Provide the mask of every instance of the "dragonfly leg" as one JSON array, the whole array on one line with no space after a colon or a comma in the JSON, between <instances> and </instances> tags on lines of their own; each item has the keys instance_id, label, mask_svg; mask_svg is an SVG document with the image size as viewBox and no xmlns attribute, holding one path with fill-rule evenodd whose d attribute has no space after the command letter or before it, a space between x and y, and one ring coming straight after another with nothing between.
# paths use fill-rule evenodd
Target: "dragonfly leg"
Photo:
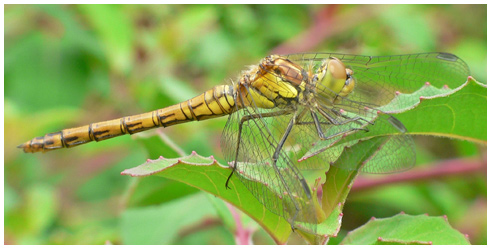
<instances>
[{"instance_id":1,"label":"dragonfly leg","mask_svg":"<svg viewBox=\"0 0 491 249\"><path fill-rule=\"evenodd\" d=\"M231 178L236 169L238 156L240 147L242 130L243 124L248 121L257 119L262 118L266 118L278 116L292 113L294 111L292 110L282 110L280 111L273 112L267 113L257 113L243 116L239 124L238 135L237 143L236 146L236 150L235 159L233 163L232 171L229 175L228 177L225 185L227 189L231 189L228 185Z\"/></svg>"},{"instance_id":2,"label":"dragonfly leg","mask_svg":"<svg viewBox=\"0 0 491 249\"><path fill-rule=\"evenodd\" d=\"M291 226L293 232L294 230L294 223L301 209L299 204L290 187L292 183L287 183L287 181L283 178L279 168L277 167L276 163L280 156L281 149L282 149L294 125L296 120L295 113L287 127L280 141L276 147L274 154L272 155L273 163L272 167L276 172L289 197L293 204L294 212L293 216L287 219L291 220ZM240 140L242 132L243 124L246 122L262 118L267 118L274 117L287 114L291 114L295 110L282 110L282 111L260 114L253 114L245 116L241 119L239 126L237 147L236 154L234 164L232 171L227 180L226 187L228 188L228 183L231 177L237 168L238 154L240 147ZM300 182L308 198L312 198L312 194L310 193L310 189L307 183L299 171L294 166L289 169L292 170L296 177Z\"/></svg>"},{"instance_id":3,"label":"dragonfly leg","mask_svg":"<svg viewBox=\"0 0 491 249\"><path fill-rule=\"evenodd\" d=\"M335 113L335 114L345 118L345 120L341 121L339 121L334 118L327 112L321 108L317 108L318 112L324 117L330 121L333 125L343 125L349 123L354 122L360 125L363 125L363 123L359 121L365 121L365 122L373 125L373 122L371 122L363 118L358 116L353 118L351 118L341 113L331 109L331 111Z\"/></svg>"},{"instance_id":4,"label":"dragonfly leg","mask_svg":"<svg viewBox=\"0 0 491 249\"><path fill-rule=\"evenodd\" d=\"M347 130L343 131L330 135L326 137L321 127L316 113L315 112L311 112L312 117L314 121L314 122L318 135L321 139L322 140L328 140L332 138L352 131L361 130L368 131L368 129L366 128L351 128ZM336 125L338 125L337 123Z\"/></svg>"},{"instance_id":5,"label":"dragonfly leg","mask_svg":"<svg viewBox=\"0 0 491 249\"><path fill-rule=\"evenodd\" d=\"M370 124L373 125L374 123L365 119L366 118L359 117L351 118L344 114L333 109L330 110L335 113L335 114L343 117L347 119L346 120L340 123L343 124L349 122L356 122L358 124L362 125L364 124L360 122L360 120Z\"/></svg>"},{"instance_id":6,"label":"dragonfly leg","mask_svg":"<svg viewBox=\"0 0 491 249\"><path fill-rule=\"evenodd\" d=\"M293 232L294 230L294 223L299 212L300 212L300 208L294 198L288 184L282 176L281 178L281 173L279 172L279 168L275 165L280 155L281 150L283 147L293 127L296 122L296 116L295 113L289 122L287 127L281 139L276 148L272 158L273 160L273 168L276 172L280 180L285 187L289 196L293 203L295 208L295 212L293 216L291 226ZM294 171L296 177L300 182L308 199L312 199L312 195L310 189L307 183L300 172L299 172L297 168L293 167L290 169Z\"/></svg>"}]
</instances>

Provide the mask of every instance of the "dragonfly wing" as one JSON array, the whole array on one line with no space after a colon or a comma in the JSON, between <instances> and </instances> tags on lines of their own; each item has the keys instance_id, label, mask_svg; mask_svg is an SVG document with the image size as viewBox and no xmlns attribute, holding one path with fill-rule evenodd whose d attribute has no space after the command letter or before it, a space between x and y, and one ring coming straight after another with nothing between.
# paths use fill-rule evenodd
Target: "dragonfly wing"
<instances>
[{"instance_id":1,"label":"dragonfly wing","mask_svg":"<svg viewBox=\"0 0 491 249\"><path fill-rule=\"evenodd\" d=\"M352 146L361 140L365 140L381 136L387 139L370 159L364 163L362 171L368 173L393 173L407 170L414 166L415 159L414 143L410 135L405 134L406 129L402 123L391 115L373 110L365 110L364 115L342 111L333 107L329 108L324 106L316 112L318 123L324 135L324 140L317 136L317 140L313 142L311 148L300 158L307 161L313 160L318 161L322 161L326 164L335 162L344 151L345 147ZM349 170L357 169L357 165L352 165L334 164ZM309 165L317 165L315 164L306 164ZM305 122L308 122L306 117Z\"/></svg>"},{"instance_id":2,"label":"dragonfly wing","mask_svg":"<svg viewBox=\"0 0 491 249\"><path fill-rule=\"evenodd\" d=\"M355 81L355 86L352 92L345 97L339 97L335 103L327 99L323 100L321 94L317 97L321 105L318 115L324 133L329 139L317 142L303 158L309 158L320 157L331 162L341 154L345 146L350 146L362 139L368 139L375 136L387 136L387 140L364 166L361 171L373 173L389 173L406 170L414 165L414 143L411 137L405 133L406 129L403 124L387 113L396 112L390 104L396 97L398 93L412 93L422 88L428 83L437 88L447 87L456 88L464 83L470 73L469 69L465 62L453 54L441 53L430 53L387 56L367 56L326 53L304 53L288 55L288 58L304 67L309 67L315 72L324 60L333 57L340 59L346 66L352 70ZM413 103L402 103L405 99L398 99L398 106L409 106ZM332 92L329 88L320 91ZM348 169L353 166L345 165ZM440 94L436 90L434 95ZM336 136L338 134L346 136Z\"/></svg>"},{"instance_id":3,"label":"dragonfly wing","mask_svg":"<svg viewBox=\"0 0 491 249\"><path fill-rule=\"evenodd\" d=\"M361 169L362 172L371 173L394 173L408 170L414 166L416 157L415 148L413 139L409 135L403 134L398 135L394 135L383 137L386 139L384 144L379 147L376 153L375 153L366 161Z\"/></svg>"},{"instance_id":4,"label":"dragonfly wing","mask_svg":"<svg viewBox=\"0 0 491 249\"><path fill-rule=\"evenodd\" d=\"M396 97L396 92L405 93L411 93L421 88L427 83L439 88L447 86L453 90L466 82L467 78L470 74L469 68L463 60L453 54L436 52L434 53L427 53L400 55L384 56L370 56L354 55L331 53L308 53L287 55L290 59L304 67L313 64L314 70L319 67L323 60L331 57L335 57L341 60L348 68L352 69L355 82L355 89L348 95L348 99L354 102L363 103L372 107L379 107L387 104Z\"/></svg>"},{"instance_id":5,"label":"dragonfly wing","mask_svg":"<svg viewBox=\"0 0 491 249\"><path fill-rule=\"evenodd\" d=\"M225 158L231 167L235 167L235 173L252 194L270 211L284 217L292 226L301 224L305 230L315 232L317 221L312 198L315 198L311 192L302 174L292 160L296 155L290 143L286 142L279 152L277 161L275 163L272 158L286 129L288 123L294 113L284 114L283 110L275 109L262 109L250 107L246 107L230 115L222 136L222 147Z\"/></svg>"}]
</instances>

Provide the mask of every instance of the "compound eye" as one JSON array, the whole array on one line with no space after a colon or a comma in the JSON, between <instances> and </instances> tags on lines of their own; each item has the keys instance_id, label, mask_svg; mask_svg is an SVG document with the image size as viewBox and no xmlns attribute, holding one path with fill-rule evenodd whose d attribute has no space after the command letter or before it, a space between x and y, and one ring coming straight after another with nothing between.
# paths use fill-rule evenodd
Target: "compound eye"
<instances>
[{"instance_id":1,"label":"compound eye","mask_svg":"<svg viewBox=\"0 0 491 249\"><path fill-rule=\"evenodd\" d=\"M328 68L332 76L337 79L346 79L346 68L344 64L338 59L337 58L333 58L329 61Z\"/></svg>"},{"instance_id":2,"label":"compound eye","mask_svg":"<svg viewBox=\"0 0 491 249\"><path fill-rule=\"evenodd\" d=\"M350 69L346 69L346 81L345 85L349 85L353 79L352 77L353 73L354 72Z\"/></svg>"}]
</instances>

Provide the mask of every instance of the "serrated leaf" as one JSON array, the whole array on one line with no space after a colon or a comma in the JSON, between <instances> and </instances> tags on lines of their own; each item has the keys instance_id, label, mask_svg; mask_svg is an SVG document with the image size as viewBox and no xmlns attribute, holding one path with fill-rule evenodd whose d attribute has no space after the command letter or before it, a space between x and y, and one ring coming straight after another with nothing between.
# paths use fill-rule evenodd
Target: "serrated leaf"
<instances>
[{"instance_id":1,"label":"serrated leaf","mask_svg":"<svg viewBox=\"0 0 491 249\"><path fill-rule=\"evenodd\" d=\"M470 244L467 238L462 234L450 226L447 220L443 217L430 217L426 215L421 215L415 216L404 214L399 214L389 218L379 219L372 219L364 225L348 234L342 242L342 244L353 245L403 244L422 244L445 245L466 245Z\"/></svg>"},{"instance_id":2,"label":"serrated leaf","mask_svg":"<svg viewBox=\"0 0 491 249\"><path fill-rule=\"evenodd\" d=\"M450 89L446 87L440 88L436 88L430 85L426 85L417 91L411 94L400 94L391 102L387 105L379 109L383 111L389 113L403 124L407 130L406 135L427 135L462 139L482 144L486 144L486 104L487 100L486 85L480 84L470 77L466 83L456 89ZM391 116L380 113L371 120L374 124L367 126L368 132L361 131L346 133L346 136L318 142L302 157L305 159L312 157L329 149L331 154L340 155L344 147L352 145L360 139L367 139L379 136L401 135L401 131L391 126Z\"/></svg>"},{"instance_id":3,"label":"serrated leaf","mask_svg":"<svg viewBox=\"0 0 491 249\"><path fill-rule=\"evenodd\" d=\"M137 167L123 171L121 174L136 177L155 175L182 182L210 193L232 204L247 214L262 226L273 238L278 244L285 244L292 231L291 226L284 218L272 212L264 207L249 191L238 178L233 175L229 183L230 189L225 189L225 183L231 171L228 167L220 165L213 157L205 158L194 153L189 156L181 158L171 159L160 158L156 160L147 160L147 162ZM341 223L341 206L331 211L330 216L321 223L317 225L317 235L310 235L312 238L311 243L317 243L314 241L325 240L329 237L336 236ZM272 191L269 195L275 196ZM299 221L299 228L301 224Z\"/></svg>"},{"instance_id":4,"label":"serrated leaf","mask_svg":"<svg viewBox=\"0 0 491 249\"><path fill-rule=\"evenodd\" d=\"M231 171L228 167L219 165L213 157L205 158L194 153L191 155L183 158L169 159L162 158L155 160L149 160L145 163L137 167L123 171L121 174L137 177L155 175L182 182L210 193L232 204L247 214L259 223L273 238L278 243L285 244L291 232L290 224L280 216L277 215L268 210L247 190L240 180L234 176L230 179L229 186L232 189L226 189L225 183Z\"/></svg>"},{"instance_id":5,"label":"serrated leaf","mask_svg":"<svg viewBox=\"0 0 491 249\"><path fill-rule=\"evenodd\" d=\"M423 97L420 103L415 108L410 111L393 115L406 125L409 134L416 135L428 135L455 138L474 142L482 144L487 144L487 91L486 86L477 82L473 78L469 78L467 82L461 87L448 96L433 98L427 98Z\"/></svg>"}]
</instances>

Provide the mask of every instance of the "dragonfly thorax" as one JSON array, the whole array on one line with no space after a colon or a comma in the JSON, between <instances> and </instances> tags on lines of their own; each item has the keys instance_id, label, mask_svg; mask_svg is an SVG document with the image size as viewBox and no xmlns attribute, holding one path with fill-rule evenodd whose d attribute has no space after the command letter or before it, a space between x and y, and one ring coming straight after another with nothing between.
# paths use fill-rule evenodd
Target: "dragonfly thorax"
<instances>
[{"instance_id":1,"label":"dragonfly thorax","mask_svg":"<svg viewBox=\"0 0 491 249\"><path fill-rule=\"evenodd\" d=\"M282 56L276 55L272 55L264 58L258 66L253 66L246 72L244 72L238 83L238 91L243 101L242 106L248 106L252 105L261 108L269 109L277 107L284 108L296 104L302 91L302 85L307 77L303 68L299 65Z\"/></svg>"}]
</instances>

